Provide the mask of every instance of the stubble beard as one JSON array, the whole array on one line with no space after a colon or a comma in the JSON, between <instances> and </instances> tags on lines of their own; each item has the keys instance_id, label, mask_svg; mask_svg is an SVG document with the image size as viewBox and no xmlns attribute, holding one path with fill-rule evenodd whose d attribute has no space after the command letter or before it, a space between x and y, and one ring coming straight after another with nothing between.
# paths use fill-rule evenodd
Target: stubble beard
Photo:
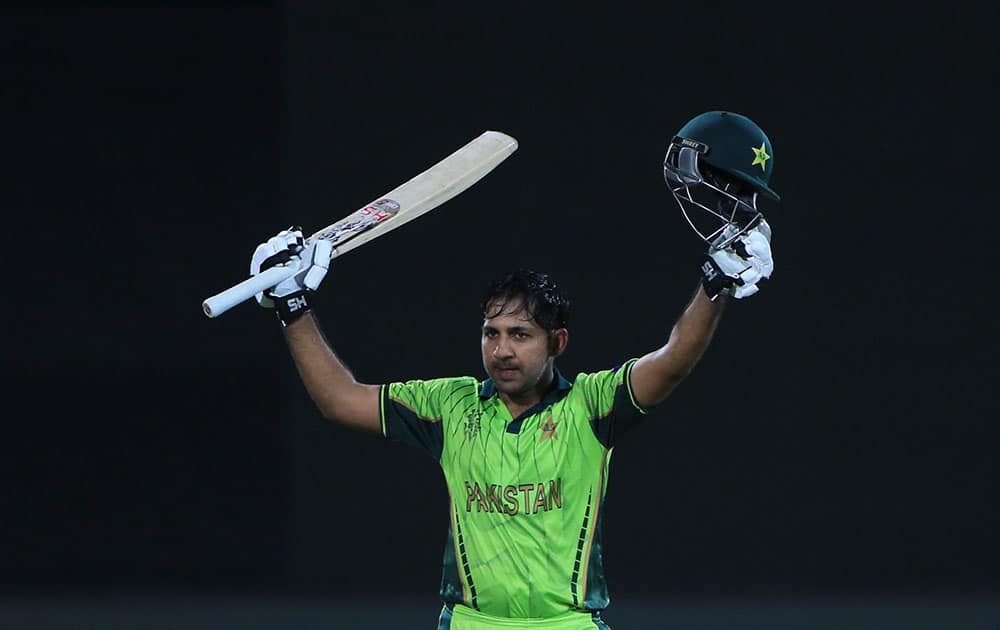
<instances>
[{"instance_id":1,"label":"stubble beard","mask_svg":"<svg viewBox=\"0 0 1000 630\"><path fill-rule=\"evenodd\" d=\"M512 380L501 380L494 374L494 383L498 391L499 391L510 397L518 397L530 395L536 392L540 383L547 371L547 364L543 364L535 373L530 375L525 372L523 365L518 365L517 378ZM494 365L494 370L500 370L499 366Z\"/></svg>"}]
</instances>

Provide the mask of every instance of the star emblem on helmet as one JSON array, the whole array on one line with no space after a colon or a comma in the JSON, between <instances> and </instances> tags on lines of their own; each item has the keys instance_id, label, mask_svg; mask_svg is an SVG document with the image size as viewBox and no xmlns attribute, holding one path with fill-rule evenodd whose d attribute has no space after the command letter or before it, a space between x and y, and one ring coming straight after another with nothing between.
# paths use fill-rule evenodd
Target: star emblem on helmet
<instances>
[{"instance_id":1,"label":"star emblem on helmet","mask_svg":"<svg viewBox=\"0 0 1000 630\"><path fill-rule=\"evenodd\" d=\"M763 141L760 148L751 147L751 150L754 152L755 156L751 166L760 165L763 172L766 170L766 161L770 159L770 157L765 150L765 144Z\"/></svg>"}]
</instances>

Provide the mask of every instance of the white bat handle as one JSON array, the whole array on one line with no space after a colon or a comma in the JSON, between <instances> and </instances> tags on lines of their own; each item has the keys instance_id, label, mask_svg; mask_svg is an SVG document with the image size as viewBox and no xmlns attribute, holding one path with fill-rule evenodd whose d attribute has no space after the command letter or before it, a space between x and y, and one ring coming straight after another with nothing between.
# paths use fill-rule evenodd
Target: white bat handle
<instances>
[{"instance_id":1,"label":"white bat handle","mask_svg":"<svg viewBox=\"0 0 1000 630\"><path fill-rule=\"evenodd\" d=\"M227 311L258 293L275 286L296 273L297 267L283 267L278 266L270 268L203 301L202 305L205 315L211 318L217 317Z\"/></svg>"}]
</instances>

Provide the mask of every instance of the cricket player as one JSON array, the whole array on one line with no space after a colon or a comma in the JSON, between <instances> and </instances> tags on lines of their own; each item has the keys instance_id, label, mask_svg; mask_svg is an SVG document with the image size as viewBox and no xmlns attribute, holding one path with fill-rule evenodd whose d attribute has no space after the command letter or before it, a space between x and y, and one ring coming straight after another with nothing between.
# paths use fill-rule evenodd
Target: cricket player
<instances>
[{"instance_id":1,"label":"cricket player","mask_svg":"<svg viewBox=\"0 0 1000 630\"><path fill-rule=\"evenodd\" d=\"M708 245L697 289L663 346L615 367L567 378L555 365L569 343L569 302L549 276L530 270L517 270L491 283L482 300L481 350L486 379L469 376L372 385L358 382L327 341L308 302L327 272L330 245L320 240L305 246L300 229L285 230L258 247L250 264L253 275L274 264L297 265L299 273L257 297L261 305L275 310L304 384L323 416L354 428L377 432L425 451L440 463L450 496L450 530L444 552L439 630L463 630L503 628L565 629L608 628L600 614L610 604L603 566L602 516L611 454L619 439L639 423L648 410L664 401L697 363L710 342L728 299L749 298L772 272L771 230L757 207L758 194L779 200L769 186L774 153L766 134L748 118L731 112L706 112L686 123L670 143L664 163L664 178L689 223Z\"/></svg>"}]
</instances>

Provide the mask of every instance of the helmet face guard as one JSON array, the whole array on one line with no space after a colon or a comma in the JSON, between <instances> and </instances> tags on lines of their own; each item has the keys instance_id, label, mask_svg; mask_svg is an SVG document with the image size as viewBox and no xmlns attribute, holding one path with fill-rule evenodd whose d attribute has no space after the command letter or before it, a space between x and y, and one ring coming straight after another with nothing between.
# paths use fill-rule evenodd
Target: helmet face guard
<instances>
[{"instance_id":1,"label":"helmet face guard","mask_svg":"<svg viewBox=\"0 0 1000 630\"><path fill-rule=\"evenodd\" d=\"M708 153L709 146L696 140L675 136L669 146L664 161L664 178L689 225L705 242L717 249L724 249L760 222L763 215L757 208L757 191L744 181L730 176L720 169L713 167L702 160L702 156Z\"/></svg>"}]
</instances>

